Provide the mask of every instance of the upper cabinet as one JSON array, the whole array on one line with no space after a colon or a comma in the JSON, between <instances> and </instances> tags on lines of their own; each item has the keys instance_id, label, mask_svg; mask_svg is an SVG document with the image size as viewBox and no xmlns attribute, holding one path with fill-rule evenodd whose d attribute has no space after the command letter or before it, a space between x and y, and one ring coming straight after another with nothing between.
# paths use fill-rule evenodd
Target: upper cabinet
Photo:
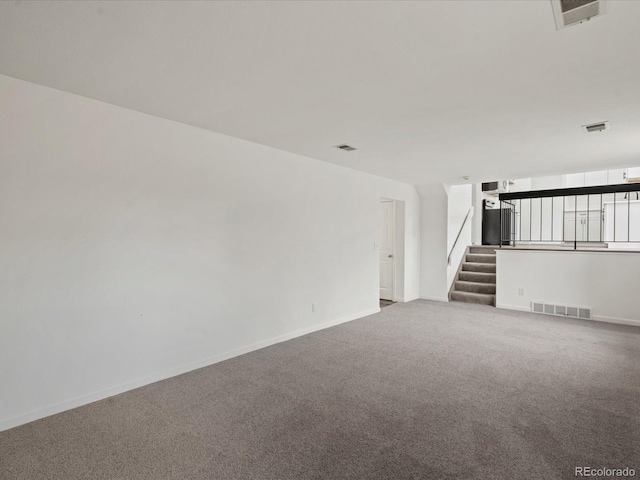
<instances>
[{"instance_id":1,"label":"upper cabinet","mask_svg":"<svg viewBox=\"0 0 640 480\"><path fill-rule=\"evenodd\" d=\"M619 184L623 184L629 182L640 183L640 167L634 167L632 168L624 168L618 169L569 174L547 177L535 177L530 179L531 190L538 190L560 188L571 188L595 186Z\"/></svg>"},{"instance_id":2,"label":"upper cabinet","mask_svg":"<svg viewBox=\"0 0 640 480\"><path fill-rule=\"evenodd\" d=\"M585 185L585 173L579 173L575 174L569 174L565 175L565 184L567 188L584 187Z\"/></svg>"},{"instance_id":3,"label":"upper cabinet","mask_svg":"<svg viewBox=\"0 0 640 480\"><path fill-rule=\"evenodd\" d=\"M640 181L640 167L636 168L631 168L617 169L605 171L598 171L572 174L568 174L564 176L566 188L606 185L627 183L629 177L636 178Z\"/></svg>"},{"instance_id":4,"label":"upper cabinet","mask_svg":"<svg viewBox=\"0 0 640 480\"><path fill-rule=\"evenodd\" d=\"M608 170L608 185L615 184L627 183L627 169L617 169L613 170Z\"/></svg>"},{"instance_id":5,"label":"upper cabinet","mask_svg":"<svg viewBox=\"0 0 640 480\"><path fill-rule=\"evenodd\" d=\"M593 186L606 185L608 182L608 171L596 171L594 172L586 172L584 175L584 186Z\"/></svg>"},{"instance_id":6,"label":"upper cabinet","mask_svg":"<svg viewBox=\"0 0 640 480\"><path fill-rule=\"evenodd\" d=\"M627 174L627 178L629 182L640 182L640 167L634 167L632 168L628 168Z\"/></svg>"}]
</instances>

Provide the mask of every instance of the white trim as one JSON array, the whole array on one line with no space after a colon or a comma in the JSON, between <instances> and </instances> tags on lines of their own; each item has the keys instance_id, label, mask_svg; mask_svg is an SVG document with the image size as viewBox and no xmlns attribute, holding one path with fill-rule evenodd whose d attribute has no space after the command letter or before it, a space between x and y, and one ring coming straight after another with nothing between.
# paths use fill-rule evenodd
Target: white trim
<instances>
[{"instance_id":1,"label":"white trim","mask_svg":"<svg viewBox=\"0 0 640 480\"><path fill-rule=\"evenodd\" d=\"M418 298L425 300L435 301L442 302L449 302L449 299L445 297L439 297L425 296L421 296Z\"/></svg>"},{"instance_id":2,"label":"white trim","mask_svg":"<svg viewBox=\"0 0 640 480\"><path fill-rule=\"evenodd\" d=\"M618 255L640 254L639 250L621 249L620 250L605 248L601 248L597 250L580 249L574 250L573 248L569 249L547 248L537 248L515 247L505 247L501 249L496 248L496 253L504 254L505 253L514 253L559 254L567 254L571 255L582 254L595 254Z\"/></svg>"},{"instance_id":3,"label":"white trim","mask_svg":"<svg viewBox=\"0 0 640 480\"><path fill-rule=\"evenodd\" d=\"M402 303L407 303L416 300L420 299L420 297L416 296L414 297L404 298L400 297L396 297L394 300L395 302Z\"/></svg>"},{"instance_id":4,"label":"white trim","mask_svg":"<svg viewBox=\"0 0 640 480\"><path fill-rule=\"evenodd\" d=\"M533 313L535 312L532 312L530 306L529 308L525 307L511 305L497 304L496 302L496 308L511 310L521 311L526 312Z\"/></svg>"},{"instance_id":5,"label":"white trim","mask_svg":"<svg viewBox=\"0 0 640 480\"><path fill-rule=\"evenodd\" d=\"M599 322L617 324L635 326L640 327L640 320L628 319L613 317L599 316L595 315L590 319L577 318L573 317L568 317L561 315L552 315L532 312L530 306L529 308L525 307L509 305L501 305L497 304L496 308L526 312L531 313L535 313L551 317L562 318L569 318L575 320L579 320Z\"/></svg>"},{"instance_id":6,"label":"white trim","mask_svg":"<svg viewBox=\"0 0 640 480\"><path fill-rule=\"evenodd\" d=\"M613 317L600 316L594 315L591 320L594 321L609 323L627 325L635 326L640 328L640 320L628 319Z\"/></svg>"},{"instance_id":7,"label":"white trim","mask_svg":"<svg viewBox=\"0 0 640 480\"><path fill-rule=\"evenodd\" d=\"M397 238L398 233L397 218L397 204L396 200L391 200L392 204L392 218L391 222L393 230L392 239L392 253L393 257L392 280L392 299L395 299L396 295L397 275L398 262L397 257Z\"/></svg>"},{"instance_id":8,"label":"white trim","mask_svg":"<svg viewBox=\"0 0 640 480\"><path fill-rule=\"evenodd\" d=\"M187 363L180 366L89 394L78 397L14 417L0 420L0 432L49 416L104 399L137 388L198 369L285 341L380 312L380 306L357 313L358 314L346 316L341 318L274 337L216 355L192 362Z\"/></svg>"}]
</instances>

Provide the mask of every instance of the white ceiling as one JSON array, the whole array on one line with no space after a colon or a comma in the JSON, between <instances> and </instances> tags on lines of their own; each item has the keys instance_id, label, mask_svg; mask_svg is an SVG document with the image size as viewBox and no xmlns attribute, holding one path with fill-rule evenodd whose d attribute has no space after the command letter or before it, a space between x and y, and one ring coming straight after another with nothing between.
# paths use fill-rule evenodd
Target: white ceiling
<instances>
[{"instance_id":1,"label":"white ceiling","mask_svg":"<svg viewBox=\"0 0 640 480\"><path fill-rule=\"evenodd\" d=\"M0 2L0 73L326 161L414 184L434 182L461 183L465 174L475 181L595 170L640 164L640 1L608 1L608 14L581 25L556 31L550 1L472 1L378 2ZM586 135L580 125L609 119L612 130ZM348 153L333 147L343 142L359 148Z\"/></svg>"}]
</instances>

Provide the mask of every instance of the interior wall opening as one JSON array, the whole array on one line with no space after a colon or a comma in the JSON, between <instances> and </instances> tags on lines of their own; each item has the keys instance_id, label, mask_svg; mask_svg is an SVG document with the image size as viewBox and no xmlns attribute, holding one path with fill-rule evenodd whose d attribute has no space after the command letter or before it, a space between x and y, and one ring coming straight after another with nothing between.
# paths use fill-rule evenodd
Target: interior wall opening
<instances>
[{"instance_id":1,"label":"interior wall opening","mask_svg":"<svg viewBox=\"0 0 640 480\"><path fill-rule=\"evenodd\" d=\"M385 198L380 199L380 221L379 256L379 278L380 284L379 295L381 308L399 301L404 301L404 248L405 226L404 218L405 206L403 201Z\"/></svg>"}]
</instances>

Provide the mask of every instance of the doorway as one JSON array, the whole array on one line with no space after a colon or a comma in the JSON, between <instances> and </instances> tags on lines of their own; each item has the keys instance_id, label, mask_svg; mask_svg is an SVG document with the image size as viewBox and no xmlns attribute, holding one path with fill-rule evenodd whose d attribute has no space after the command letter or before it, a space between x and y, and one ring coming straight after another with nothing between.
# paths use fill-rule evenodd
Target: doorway
<instances>
[{"instance_id":1,"label":"doorway","mask_svg":"<svg viewBox=\"0 0 640 480\"><path fill-rule=\"evenodd\" d=\"M381 306L385 306L395 301L395 269L396 211L396 201L383 199L380 203L380 244L379 252L380 274L380 294Z\"/></svg>"}]
</instances>

